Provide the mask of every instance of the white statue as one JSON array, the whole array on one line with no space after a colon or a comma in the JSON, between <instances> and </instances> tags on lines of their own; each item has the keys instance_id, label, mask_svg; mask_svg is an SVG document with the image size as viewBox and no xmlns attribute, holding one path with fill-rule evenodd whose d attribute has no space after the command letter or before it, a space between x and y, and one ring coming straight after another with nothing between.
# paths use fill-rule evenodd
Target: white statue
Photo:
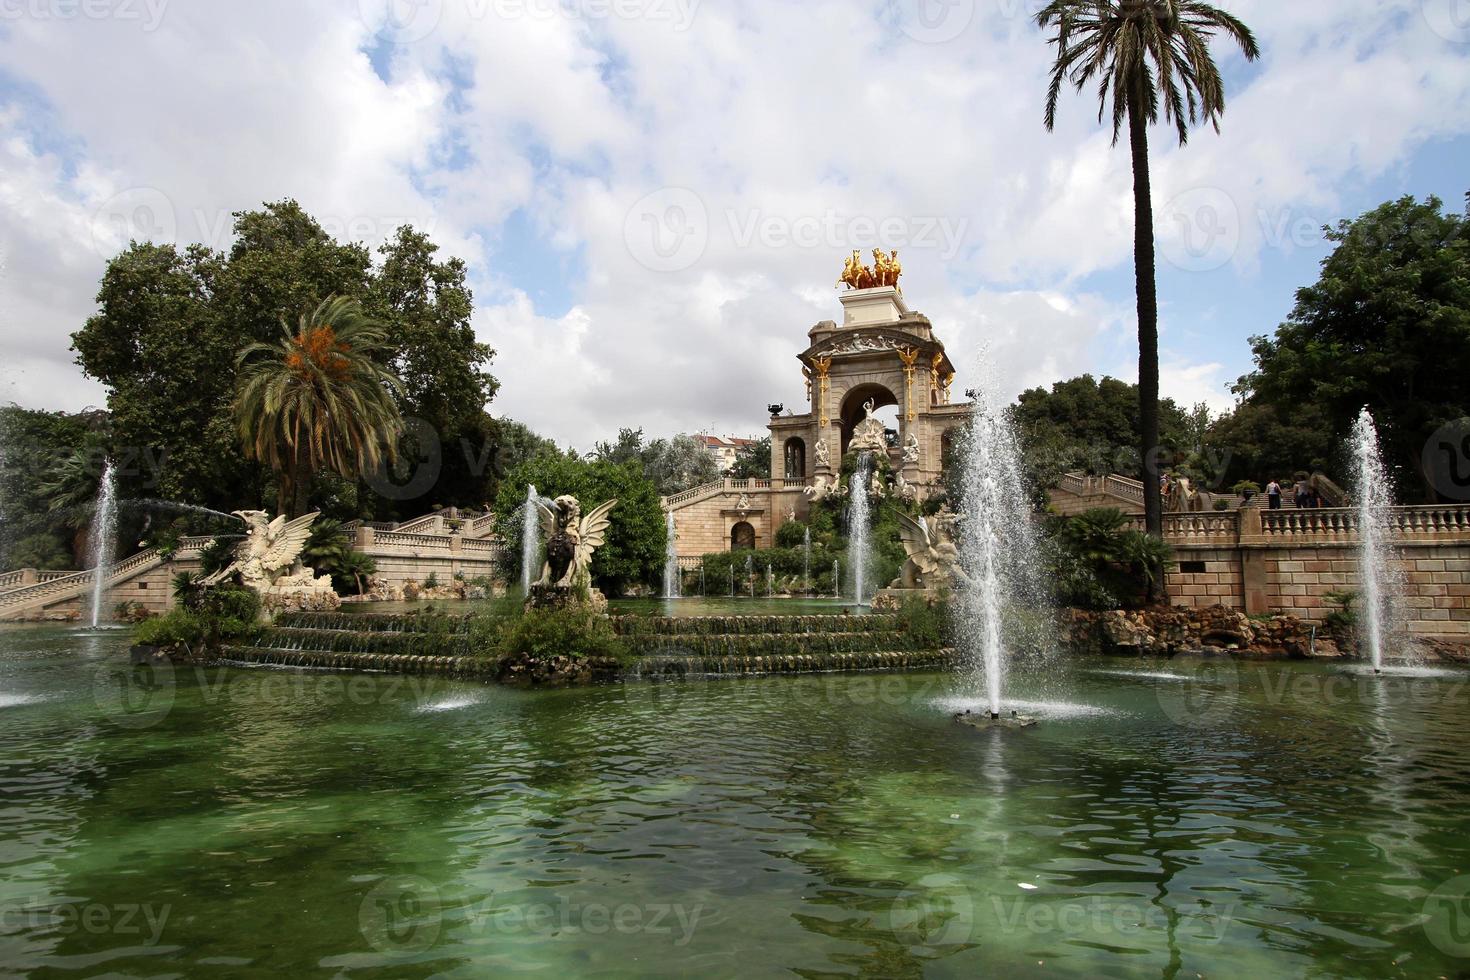
<instances>
[{"instance_id":1,"label":"white statue","mask_svg":"<svg viewBox=\"0 0 1470 980\"><path fill-rule=\"evenodd\" d=\"M815 450L816 462L818 467L830 467L830 453L825 440L819 439L815 446Z\"/></svg>"},{"instance_id":2,"label":"white statue","mask_svg":"<svg viewBox=\"0 0 1470 980\"><path fill-rule=\"evenodd\" d=\"M575 497L564 495L557 498L550 507L537 501L546 548L547 559L537 585L564 588L582 585L590 586L590 566L594 551L604 543L606 531L610 524L608 514L617 503L616 498L604 503L583 517L579 501Z\"/></svg>"},{"instance_id":3,"label":"white statue","mask_svg":"<svg viewBox=\"0 0 1470 980\"><path fill-rule=\"evenodd\" d=\"M896 473L894 487L895 493L898 497L907 502L912 502L916 500L918 496L918 489L916 485L905 480L901 473Z\"/></svg>"},{"instance_id":4,"label":"white statue","mask_svg":"<svg viewBox=\"0 0 1470 980\"><path fill-rule=\"evenodd\" d=\"M882 422L875 417L876 401L870 398L864 405L866 417L855 425L849 445L849 450L883 452L887 450L886 429Z\"/></svg>"},{"instance_id":5,"label":"white statue","mask_svg":"<svg viewBox=\"0 0 1470 980\"><path fill-rule=\"evenodd\" d=\"M899 578L892 583L891 588L916 589L946 588L959 581L967 581L967 577L961 567L959 551L955 540L956 524L961 518L945 508L931 518L914 519L905 514L898 514L901 536L908 556Z\"/></svg>"},{"instance_id":6,"label":"white statue","mask_svg":"<svg viewBox=\"0 0 1470 980\"><path fill-rule=\"evenodd\" d=\"M743 513L750 509L750 501L748 493L742 492L738 500L737 506L737 510Z\"/></svg>"},{"instance_id":7,"label":"white statue","mask_svg":"<svg viewBox=\"0 0 1470 980\"><path fill-rule=\"evenodd\" d=\"M886 487L882 475L876 471L871 476L869 492L872 497L882 498L886 496Z\"/></svg>"},{"instance_id":8,"label":"white statue","mask_svg":"<svg viewBox=\"0 0 1470 980\"><path fill-rule=\"evenodd\" d=\"M802 492L816 503L826 499L837 486L837 478L824 475L819 475L814 478L812 485L805 487Z\"/></svg>"},{"instance_id":9,"label":"white statue","mask_svg":"<svg viewBox=\"0 0 1470 980\"><path fill-rule=\"evenodd\" d=\"M793 508L789 508L786 517L788 523L794 523L797 519L796 510Z\"/></svg>"},{"instance_id":10,"label":"white statue","mask_svg":"<svg viewBox=\"0 0 1470 980\"><path fill-rule=\"evenodd\" d=\"M910 433L906 439L903 448L902 459L904 464L915 464L919 462L921 449L919 441L914 433Z\"/></svg>"},{"instance_id":11,"label":"white statue","mask_svg":"<svg viewBox=\"0 0 1470 980\"><path fill-rule=\"evenodd\" d=\"M271 519L265 510L233 511L248 527L246 537L236 546L232 563L221 571L202 580L204 586L213 586L238 573L243 584L262 595L264 609L298 609L316 611L336 609L341 604L328 576L320 576L300 563L300 555L309 537L311 526L319 515L317 511L287 522L284 515Z\"/></svg>"}]
</instances>

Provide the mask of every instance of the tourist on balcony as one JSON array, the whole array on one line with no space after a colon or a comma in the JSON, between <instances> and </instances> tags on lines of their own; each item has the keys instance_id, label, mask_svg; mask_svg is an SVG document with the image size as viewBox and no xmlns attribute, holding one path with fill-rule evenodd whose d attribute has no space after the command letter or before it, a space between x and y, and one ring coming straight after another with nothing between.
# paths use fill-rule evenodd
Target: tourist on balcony
<instances>
[{"instance_id":1,"label":"tourist on balcony","mask_svg":"<svg viewBox=\"0 0 1470 980\"><path fill-rule=\"evenodd\" d=\"M1266 488L1266 493L1268 497L1269 509L1280 509L1282 505L1282 488L1278 480L1272 479L1268 484Z\"/></svg>"}]
</instances>

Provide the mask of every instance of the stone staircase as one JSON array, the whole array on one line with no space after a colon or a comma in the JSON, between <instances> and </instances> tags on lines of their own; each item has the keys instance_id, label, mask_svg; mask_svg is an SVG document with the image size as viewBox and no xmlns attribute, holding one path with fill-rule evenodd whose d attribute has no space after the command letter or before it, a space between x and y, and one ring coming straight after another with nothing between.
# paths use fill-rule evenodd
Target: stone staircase
<instances>
[{"instance_id":1,"label":"stone staircase","mask_svg":"<svg viewBox=\"0 0 1470 980\"><path fill-rule=\"evenodd\" d=\"M0 622L43 617L47 612L89 596L95 584L95 573L91 571L41 571L26 569L8 573L0 578ZM173 555L166 556L157 549L149 549L111 565L104 584L104 594L110 599L113 592L172 562L197 557L200 551L214 539L207 536L184 538Z\"/></svg>"}]
</instances>

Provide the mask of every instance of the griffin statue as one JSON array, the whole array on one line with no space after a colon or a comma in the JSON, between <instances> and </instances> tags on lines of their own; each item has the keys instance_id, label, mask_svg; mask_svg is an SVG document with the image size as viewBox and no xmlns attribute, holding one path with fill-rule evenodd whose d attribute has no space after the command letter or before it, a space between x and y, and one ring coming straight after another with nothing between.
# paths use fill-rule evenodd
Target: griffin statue
<instances>
[{"instance_id":1,"label":"griffin statue","mask_svg":"<svg viewBox=\"0 0 1470 980\"><path fill-rule=\"evenodd\" d=\"M233 561L224 569L202 580L202 585L213 586L238 574L242 583L262 595L266 609L293 608L317 610L337 608L340 602L327 576L318 576L300 563L300 556L319 511L288 521L284 515L271 519L266 511L248 510L232 512L248 526L247 534L235 548Z\"/></svg>"},{"instance_id":2,"label":"griffin statue","mask_svg":"<svg viewBox=\"0 0 1470 980\"><path fill-rule=\"evenodd\" d=\"M900 575L889 587L895 589L942 589L968 580L960 564L960 555L955 539L956 525L961 517L944 508L930 518L915 519L903 513L898 514L901 537L908 556Z\"/></svg>"},{"instance_id":3,"label":"griffin statue","mask_svg":"<svg viewBox=\"0 0 1470 980\"><path fill-rule=\"evenodd\" d=\"M547 559L537 586L567 588L583 584L590 588L590 565L594 551L604 544L606 531L610 524L608 514L617 503L616 499L610 500L583 516L578 498L564 495L557 498L550 506L537 502L546 549Z\"/></svg>"}]
</instances>

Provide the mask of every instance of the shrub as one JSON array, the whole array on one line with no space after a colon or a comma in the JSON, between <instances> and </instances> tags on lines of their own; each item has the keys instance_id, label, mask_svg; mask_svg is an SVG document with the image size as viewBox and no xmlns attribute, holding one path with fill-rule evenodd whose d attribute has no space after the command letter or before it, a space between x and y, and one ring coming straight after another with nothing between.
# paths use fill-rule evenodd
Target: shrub
<instances>
[{"instance_id":1,"label":"shrub","mask_svg":"<svg viewBox=\"0 0 1470 980\"><path fill-rule=\"evenodd\" d=\"M1131 520L1119 510L1100 507L1066 519L1051 519L1048 525L1054 550L1049 557L1053 586L1059 603L1093 609L1117 608L1121 604L1136 604L1142 600L1152 582L1157 582L1170 561L1171 551L1165 543L1131 527Z\"/></svg>"},{"instance_id":2,"label":"shrub","mask_svg":"<svg viewBox=\"0 0 1470 980\"><path fill-rule=\"evenodd\" d=\"M909 596L903 603L896 613L899 624L915 649L939 649L953 642L950 607L948 601L940 600L931 603L923 597Z\"/></svg>"},{"instance_id":3,"label":"shrub","mask_svg":"<svg viewBox=\"0 0 1470 980\"><path fill-rule=\"evenodd\" d=\"M432 590L438 588L440 584L438 579L437 572L431 571L424 581L423 585L425 590Z\"/></svg>"},{"instance_id":4,"label":"shrub","mask_svg":"<svg viewBox=\"0 0 1470 980\"><path fill-rule=\"evenodd\" d=\"M798 521L791 521L781 526L776 533L776 544L778 548L792 549L799 548L803 546L808 527L805 523Z\"/></svg>"},{"instance_id":5,"label":"shrub","mask_svg":"<svg viewBox=\"0 0 1470 980\"><path fill-rule=\"evenodd\" d=\"M1213 509L1217 511L1224 511L1229 509L1229 501L1225 499L1216 499L1213 505Z\"/></svg>"},{"instance_id":6,"label":"shrub","mask_svg":"<svg viewBox=\"0 0 1470 980\"><path fill-rule=\"evenodd\" d=\"M145 620L134 630L134 643L151 646L184 646L191 650L197 647L214 647L225 641L233 642L248 640L257 634L261 600L253 590L234 586L222 586L208 589L191 588L191 604L181 606L163 616Z\"/></svg>"},{"instance_id":7,"label":"shrub","mask_svg":"<svg viewBox=\"0 0 1470 980\"><path fill-rule=\"evenodd\" d=\"M579 659L599 657L627 658L628 652L623 640L617 635L609 619L586 606L569 606L558 609L526 609L499 620L495 650L500 656L527 655L538 659L556 656L568 656Z\"/></svg>"}]
</instances>

